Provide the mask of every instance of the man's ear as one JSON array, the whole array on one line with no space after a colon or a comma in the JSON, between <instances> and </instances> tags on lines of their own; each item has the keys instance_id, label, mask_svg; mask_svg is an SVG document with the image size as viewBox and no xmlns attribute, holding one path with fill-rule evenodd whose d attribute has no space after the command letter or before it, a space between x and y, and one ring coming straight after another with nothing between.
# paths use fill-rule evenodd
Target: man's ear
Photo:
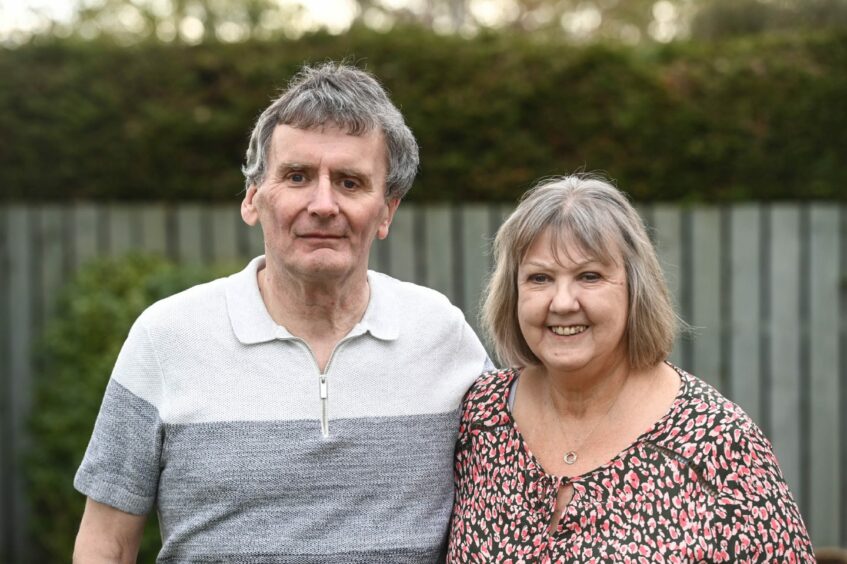
<instances>
[{"instance_id":1,"label":"man's ear","mask_svg":"<svg viewBox=\"0 0 847 564\"><path fill-rule=\"evenodd\" d=\"M254 200L257 191L257 187L252 183L247 189L240 208L242 220L249 226L255 226L258 221L258 212L255 205Z\"/></svg>"},{"instance_id":2,"label":"man's ear","mask_svg":"<svg viewBox=\"0 0 847 564\"><path fill-rule=\"evenodd\" d=\"M380 225L377 232L377 238L381 240L385 239L388 235L390 225L401 200L398 198L393 198L387 202L387 213Z\"/></svg>"}]
</instances>

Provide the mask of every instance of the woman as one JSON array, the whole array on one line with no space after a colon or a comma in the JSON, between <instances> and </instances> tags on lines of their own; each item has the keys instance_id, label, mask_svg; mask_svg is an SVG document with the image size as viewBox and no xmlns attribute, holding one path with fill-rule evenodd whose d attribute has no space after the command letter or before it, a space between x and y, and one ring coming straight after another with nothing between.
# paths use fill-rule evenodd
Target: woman
<instances>
[{"instance_id":1,"label":"woman","mask_svg":"<svg viewBox=\"0 0 847 564\"><path fill-rule=\"evenodd\" d=\"M811 543L768 441L747 415L706 383L666 362L678 325L657 257L637 212L617 189L597 176L579 175L545 181L530 191L496 235L494 250L496 263L483 308L483 318L500 359L514 368L483 374L465 398L455 466L457 494L450 534L448 562L685 562L814 561Z\"/></svg>"}]
</instances>

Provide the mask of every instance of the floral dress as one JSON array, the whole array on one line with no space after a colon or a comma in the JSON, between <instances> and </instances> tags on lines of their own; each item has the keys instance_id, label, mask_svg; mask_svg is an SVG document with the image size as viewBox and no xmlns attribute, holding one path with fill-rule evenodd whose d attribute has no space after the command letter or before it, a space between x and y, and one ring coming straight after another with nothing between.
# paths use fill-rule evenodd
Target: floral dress
<instances>
[{"instance_id":1,"label":"floral dress","mask_svg":"<svg viewBox=\"0 0 847 564\"><path fill-rule=\"evenodd\" d=\"M449 539L447 563L611 562L666 563L689 562L814 562L813 549L802 518L781 473L769 442L744 412L703 381L677 368L682 385L667 415L608 463L579 477L547 475L527 447L509 412L508 395L519 370L510 369L482 374L465 398L455 463L456 496ZM573 486L573 497L554 533L547 533L559 488L567 483Z\"/></svg>"}]
</instances>

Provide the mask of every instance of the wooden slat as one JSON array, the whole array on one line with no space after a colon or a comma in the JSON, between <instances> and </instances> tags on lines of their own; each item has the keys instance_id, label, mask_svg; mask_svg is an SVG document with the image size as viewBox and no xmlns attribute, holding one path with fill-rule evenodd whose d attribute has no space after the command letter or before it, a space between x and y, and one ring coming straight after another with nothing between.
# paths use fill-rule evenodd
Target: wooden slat
<instances>
[{"instance_id":1,"label":"wooden slat","mask_svg":"<svg viewBox=\"0 0 847 564\"><path fill-rule=\"evenodd\" d=\"M140 216L134 208L126 204L112 204L105 207L108 219L108 227L109 255L113 257L119 257L133 250L140 250L141 240L141 223Z\"/></svg>"},{"instance_id":2,"label":"wooden slat","mask_svg":"<svg viewBox=\"0 0 847 564\"><path fill-rule=\"evenodd\" d=\"M424 219L425 243L426 279L422 282L427 286L445 294L451 301L455 303L454 289L452 280L453 248L453 236L451 222L451 211L449 207L440 205L427 206Z\"/></svg>"},{"instance_id":3,"label":"wooden slat","mask_svg":"<svg viewBox=\"0 0 847 564\"><path fill-rule=\"evenodd\" d=\"M217 261L234 262L239 258L238 243L238 230L242 222L239 209L235 204L216 205L209 210L213 245L212 259Z\"/></svg>"},{"instance_id":4,"label":"wooden slat","mask_svg":"<svg viewBox=\"0 0 847 564\"><path fill-rule=\"evenodd\" d=\"M833 496L833 500L840 508L840 519L839 546L847 546L847 287L845 283L847 279L847 205L841 204L839 208L840 213L839 224L839 240L840 244L838 261L840 270L839 281L839 301L834 307L838 309L840 322L839 339L839 368L837 377L839 390L839 419L831 423L839 428L839 432L842 438L838 453L828 455L838 457L840 469L842 469L840 481L840 497Z\"/></svg>"},{"instance_id":5,"label":"wooden slat","mask_svg":"<svg viewBox=\"0 0 847 564\"><path fill-rule=\"evenodd\" d=\"M484 206L478 205L463 206L462 213L463 223L462 238L464 265L463 301L465 317L470 324L479 335L479 305L484 281L488 271L488 242L490 237L489 228L488 210Z\"/></svg>"},{"instance_id":6,"label":"wooden slat","mask_svg":"<svg viewBox=\"0 0 847 564\"><path fill-rule=\"evenodd\" d=\"M656 205L653 210L652 217L652 225L654 242L676 310L680 312L681 278L680 265L681 267L683 249L680 243L681 221L681 214L678 206L662 205ZM681 363L679 338L668 360L678 365ZM690 370L693 367L681 367ZM690 322L687 318L685 321Z\"/></svg>"},{"instance_id":7,"label":"wooden slat","mask_svg":"<svg viewBox=\"0 0 847 564\"><path fill-rule=\"evenodd\" d=\"M721 274L720 251L720 219L719 210L715 208L699 208L692 211L692 247L689 251L692 257L692 271L691 288L693 309L691 323L698 329L693 342L693 360L691 369L695 375L719 388L721 383L720 365L721 345L721 295L720 280Z\"/></svg>"},{"instance_id":8,"label":"wooden slat","mask_svg":"<svg viewBox=\"0 0 847 564\"><path fill-rule=\"evenodd\" d=\"M732 400L741 406L755 422L760 423L760 409L762 393L759 354L761 319L759 295L761 280L759 248L760 244L759 237L762 215L757 205L736 206L730 213L730 226L731 236L730 261L732 274L730 327L732 336L729 364L730 368L729 385Z\"/></svg>"},{"instance_id":9,"label":"wooden slat","mask_svg":"<svg viewBox=\"0 0 847 564\"><path fill-rule=\"evenodd\" d=\"M771 438L786 479L799 504L803 503L801 486L800 443L800 401L799 378L800 332L798 328L800 316L799 291L800 236L799 227L799 209L795 206L775 205L771 211L770 283L772 288L770 305L771 317L771 390L767 390L770 394L771 418Z\"/></svg>"},{"instance_id":10,"label":"wooden slat","mask_svg":"<svg viewBox=\"0 0 847 564\"><path fill-rule=\"evenodd\" d=\"M178 241L177 239L178 261L183 264L197 264L204 262L204 237L203 218L206 207L195 204L182 204L176 210Z\"/></svg>"},{"instance_id":11,"label":"wooden slat","mask_svg":"<svg viewBox=\"0 0 847 564\"><path fill-rule=\"evenodd\" d=\"M388 262L380 260L387 254L387 248L388 244L387 240L375 240L372 245L370 250L368 266L369 270L380 272L385 272L383 262Z\"/></svg>"},{"instance_id":12,"label":"wooden slat","mask_svg":"<svg viewBox=\"0 0 847 564\"><path fill-rule=\"evenodd\" d=\"M838 545L841 515L836 500L840 499L842 469L837 454L843 439L838 426L833 424L839 417L839 388L836 376L839 371L839 310L835 306L839 299L840 220L837 207L816 205L810 208L810 225L811 247L809 284L810 317L809 330L811 372L810 377L811 419L810 436L802 438L810 442L809 477L811 498L809 504L811 510L807 523L815 546L833 546Z\"/></svg>"},{"instance_id":13,"label":"wooden slat","mask_svg":"<svg viewBox=\"0 0 847 564\"><path fill-rule=\"evenodd\" d=\"M13 534L12 529L15 522L11 509L14 486L13 481L13 465L12 461L16 459L11 438L11 386L16 374L12 372L10 351L11 347L10 286L11 267L9 252L10 225L9 218L14 208L0 206L0 562L12 562L11 546Z\"/></svg>"},{"instance_id":14,"label":"wooden slat","mask_svg":"<svg viewBox=\"0 0 847 564\"><path fill-rule=\"evenodd\" d=\"M396 212L386 240L379 242L388 246L390 270L386 273L399 280L415 282L415 253L421 251L415 247L414 236L414 210L410 207L405 207L401 205Z\"/></svg>"},{"instance_id":15,"label":"wooden slat","mask_svg":"<svg viewBox=\"0 0 847 564\"><path fill-rule=\"evenodd\" d=\"M23 453L26 445L25 424L31 401L32 386L31 351L33 322L32 313L32 300L38 297L31 280L33 261L37 259L33 256L32 223L36 219L33 210L26 206L14 206L8 218L9 278L9 316L12 327L9 356L12 379L8 397L11 428L6 430L10 434L12 453ZM15 468L13 475L13 487L9 505L14 523L13 537L11 541L13 561L30 562L25 526L28 516L28 508L24 495L25 489L21 468Z\"/></svg>"},{"instance_id":16,"label":"wooden slat","mask_svg":"<svg viewBox=\"0 0 847 564\"><path fill-rule=\"evenodd\" d=\"M98 217L100 213L100 208L92 204L76 204L73 208L72 230L73 234L73 268L78 269L99 255L98 233Z\"/></svg>"},{"instance_id":17,"label":"wooden slat","mask_svg":"<svg viewBox=\"0 0 847 564\"><path fill-rule=\"evenodd\" d=\"M248 235L250 258L265 254L264 247L264 237L261 225L258 224L252 227L245 224L245 227L248 231Z\"/></svg>"},{"instance_id":18,"label":"wooden slat","mask_svg":"<svg viewBox=\"0 0 847 564\"><path fill-rule=\"evenodd\" d=\"M168 244L167 239L167 210L162 204L148 204L137 208L137 212L140 216L141 235L142 241L141 245L145 253L155 254L163 256L167 255Z\"/></svg>"},{"instance_id":19,"label":"wooden slat","mask_svg":"<svg viewBox=\"0 0 847 564\"><path fill-rule=\"evenodd\" d=\"M38 244L40 252L37 262L41 272L38 301L41 303L37 310L42 317L40 327L44 326L52 316L57 302L57 297L65 282L64 261L68 251L68 243L63 230L63 209L55 205L41 207L39 211L39 239Z\"/></svg>"}]
</instances>

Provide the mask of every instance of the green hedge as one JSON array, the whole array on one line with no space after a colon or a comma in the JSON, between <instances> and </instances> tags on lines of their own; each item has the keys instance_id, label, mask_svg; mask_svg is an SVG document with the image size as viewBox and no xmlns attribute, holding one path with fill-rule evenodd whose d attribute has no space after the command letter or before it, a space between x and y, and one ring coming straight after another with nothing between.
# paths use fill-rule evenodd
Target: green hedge
<instances>
[{"instance_id":1,"label":"green hedge","mask_svg":"<svg viewBox=\"0 0 847 564\"><path fill-rule=\"evenodd\" d=\"M96 262L81 270L63 293L57 314L46 330L38 352L33 406L30 424L31 446L26 457L25 475L28 481L28 498L32 506L32 524L33 546L40 551L33 562L69 562L86 498L73 489L72 481L87 446L113 364L131 325L145 307L155 301L198 283L220 276L223 269L179 268L161 259L149 256L132 255L125 258ZM161 544L155 513L148 520L138 562L153 562Z\"/></svg>"},{"instance_id":2,"label":"green hedge","mask_svg":"<svg viewBox=\"0 0 847 564\"><path fill-rule=\"evenodd\" d=\"M471 39L440 36L415 27L383 34L358 28L342 36L319 34L292 41L209 44L192 47L157 44L118 47L99 42L53 42L0 51L0 185L7 198L27 200L237 200L243 184L239 170L249 129L260 111L300 64L345 57L374 71L390 89L422 145L422 170L409 198L418 201L513 201L536 177L582 169L606 171L639 200L715 201L829 198L845 200L847 180L847 32L818 33L706 44L688 43L631 48L603 45L577 47L527 36L490 34Z\"/></svg>"}]
</instances>

